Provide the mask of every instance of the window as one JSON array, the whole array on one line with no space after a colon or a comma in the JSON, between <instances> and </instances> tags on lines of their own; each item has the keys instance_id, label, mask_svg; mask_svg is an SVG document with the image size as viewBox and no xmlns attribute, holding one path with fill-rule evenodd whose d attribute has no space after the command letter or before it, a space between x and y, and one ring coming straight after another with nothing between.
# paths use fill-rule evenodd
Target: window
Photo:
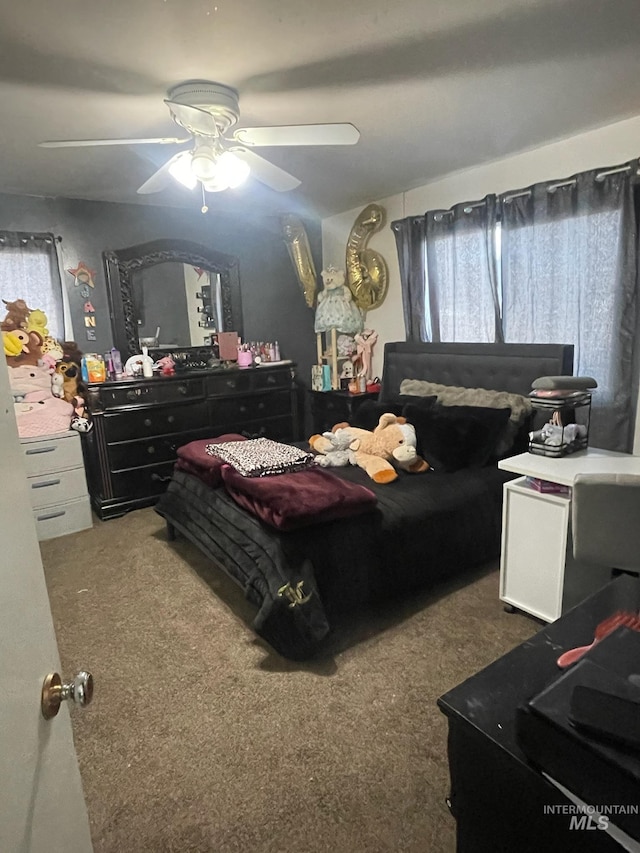
<instances>
[{"instance_id":1,"label":"window","mask_svg":"<svg viewBox=\"0 0 640 853\"><path fill-rule=\"evenodd\" d=\"M49 334L61 340L65 339L63 297L54 235L46 234L35 235L17 232L0 232L0 298L9 302L22 298L31 310L40 309L46 314ZM4 318L6 311L0 315Z\"/></svg>"}]
</instances>

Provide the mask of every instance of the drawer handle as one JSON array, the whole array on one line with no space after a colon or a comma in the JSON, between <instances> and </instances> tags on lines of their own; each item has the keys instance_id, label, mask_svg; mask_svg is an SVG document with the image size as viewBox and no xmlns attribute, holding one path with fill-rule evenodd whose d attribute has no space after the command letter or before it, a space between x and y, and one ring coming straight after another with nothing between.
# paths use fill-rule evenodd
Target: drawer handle
<instances>
[{"instance_id":1,"label":"drawer handle","mask_svg":"<svg viewBox=\"0 0 640 853\"><path fill-rule=\"evenodd\" d=\"M51 519L63 516L66 514L66 510L60 510L60 511L48 513L46 514L37 516L37 521L42 521Z\"/></svg>"},{"instance_id":2,"label":"drawer handle","mask_svg":"<svg viewBox=\"0 0 640 853\"><path fill-rule=\"evenodd\" d=\"M169 415L167 419L167 421L169 424L173 424L175 421L175 416L171 415Z\"/></svg>"},{"instance_id":3,"label":"drawer handle","mask_svg":"<svg viewBox=\"0 0 640 853\"><path fill-rule=\"evenodd\" d=\"M32 455L51 452L55 451L57 447L46 447L42 448L35 448L26 450L26 455Z\"/></svg>"},{"instance_id":4,"label":"drawer handle","mask_svg":"<svg viewBox=\"0 0 640 853\"><path fill-rule=\"evenodd\" d=\"M264 410L265 406L265 404L264 402L260 402L257 408L260 410Z\"/></svg>"},{"instance_id":5,"label":"drawer handle","mask_svg":"<svg viewBox=\"0 0 640 853\"><path fill-rule=\"evenodd\" d=\"M276 384L276 378L273 376L268 376L267 379L267 383L270 384Z\"/></svg>"},{"instance_id":6,"label":"drawer handle","mask_svg":"<svg viewBox=\"0 0 640 853\"><path fill-rule=\"evenodd\" d=\"M144 425L149 428L152 424L152 420L150 418L146 418L144 421Z\"/></svg>"},{"instance_id":7,"label":"drawer handle","mask_svg":"<svg viewBox=\"0 0 640 853\"><path fill-rule=\"evenodd\" d=\"M227 380L227 383L226 383L228 387L234 389L236 386L236 381L234 380Z\"/></svg>"},{"instance_id":8,"label":"drawer handle","mask_svg":"<svg viewBox=\"0 0 640 853\"><path fill-rule=\"evenodd\" d=\"M132 389L128 391L126 395L128 399L133 401L137 399L141 394L141 389L137 388L139 389Z\"/></svg>"},{"instance_id":9,"label":"drawer handle","mask_svg":"<svg viewBox=\"0 0 640 853\"><path fill-rule=\"evenodd\" d=\"M150 454L154 454L155 452L155 447L152 445L147 448L147 453Z\"/></svg>"},{"instance_id":10,"label":"drawer handle","mask_svg":"<svg viewBox=\"0 0 640 853\"><path fill-rule=\"evenodd\" d=\"M185 385L179 385L178 388L179 393L185 395L188 393L188 387Z\"/></svg>"},{"instance_id":11,"label":"drawer handle","mask_svg":"<svg viewBox=\"0 0 640 853\"><path fill-rule=\"evenodd\" d=\"M31 488L34 489L42 488L46 487L53 486L60 484L61 480L59 479L54 479L47 481L36 483L31 484Z\"/></svg>"},{"instance_id":12,"label":"drawer handle","mask_svg":"<svg viewBox=\"0 0 640 853\"><path fill-rule=\"evenodd\" d=\"M247 406L243 405L242 404L239 408L239 411L244 414L245 413L247 412Z\"/></svg>"}]
</instances>

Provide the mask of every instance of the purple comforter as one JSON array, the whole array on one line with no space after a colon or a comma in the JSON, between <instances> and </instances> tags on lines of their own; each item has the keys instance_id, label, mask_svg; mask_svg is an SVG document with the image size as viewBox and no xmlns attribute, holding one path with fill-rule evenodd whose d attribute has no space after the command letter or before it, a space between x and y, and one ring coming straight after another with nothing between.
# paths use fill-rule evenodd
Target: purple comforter
<instances>
[{"instance_id":1,"label":"purple comforter","mask_svg":"<svg viewBox=\"0 0 640 853\"><path fill-rule=\"evenodd\" d=\"M229 441L247 440L242 435L227 434L212 439L196 440L178 449L177 469L193 475L212 488L224 485L226 491L237 504L273 528L284 531L294 530L306 526L353 516L372 510L378 501L375 493L366 487L340 478L323 468L313 467L295 472L262 477L245 477L221 459L206 452L207 445Z\"/></svg>"}]
</instances>

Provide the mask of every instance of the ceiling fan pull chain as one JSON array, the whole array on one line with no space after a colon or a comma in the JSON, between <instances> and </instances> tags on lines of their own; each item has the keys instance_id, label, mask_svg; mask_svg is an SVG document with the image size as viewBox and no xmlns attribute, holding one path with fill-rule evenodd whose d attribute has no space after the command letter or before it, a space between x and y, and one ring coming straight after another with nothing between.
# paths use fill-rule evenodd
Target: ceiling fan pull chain
<instances>
[{"instance_id":1,"label":"ceiling fan pull chain","mask_svg":"<svg viewBox=\"0 0 640 853\"><path fill-rule=\"evenodd\" d=\"M201 212L205 214L207 213L209 209L207 203L206 205L206 200L205 189L203 184L201 184L202 196L202 201L203 203L201 208Z\"/></svg>"}]
</instances>

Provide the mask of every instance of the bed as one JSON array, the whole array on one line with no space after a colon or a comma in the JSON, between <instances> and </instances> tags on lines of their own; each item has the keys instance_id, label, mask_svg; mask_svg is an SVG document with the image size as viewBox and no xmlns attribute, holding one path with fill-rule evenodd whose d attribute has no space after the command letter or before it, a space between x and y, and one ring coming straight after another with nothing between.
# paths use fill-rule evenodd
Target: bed
<instances>
[{"instance_id":1,"label":"bed","mask_svg":"<svg viewBox=\"0 0 640 853\"><path fill-rule=\"evenodd\" d=\"M443 471L441 466L424 474L399 473L397 481L378 486L359 467L330 468L330 475L343 483L366 487L375 494L376 505L356 516L325 521L286 531L277 530L237 504L224 487L212 487L187 470L175 470L168 488L154 509L166 520L169 540L180 532L242 587L246 598L258 608L252 628L284 657L300 660L320 654L329 646L334 627L357 610L429 587L496 558L500 552L502 486L512 475L499 470L494 457L488 464ZM538 376L572 374L573 346L557 344L492 344L452 343L438 344L399 342L385 345L380 408L405 406L407 395L400 392L424 382L527 396ZM527 426L525 422L505 455L522 451Z\"/></svg>"}]
</instances>

